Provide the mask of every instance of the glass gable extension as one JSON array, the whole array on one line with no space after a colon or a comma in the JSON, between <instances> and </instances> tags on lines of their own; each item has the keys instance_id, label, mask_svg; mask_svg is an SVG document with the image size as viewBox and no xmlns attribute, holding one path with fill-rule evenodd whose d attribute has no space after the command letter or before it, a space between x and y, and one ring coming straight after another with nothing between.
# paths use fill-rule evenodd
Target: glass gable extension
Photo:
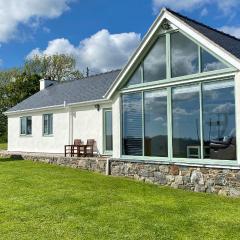
<instances>
[{"instance_id":1,"label":"glass gable extension","mask_svg":"<svg viewBox=\"0 0 240 240\"><path fill-rule=\"evenodd\" d=\"M220 80L208 82L201 82L193 84L173 87L151 91L147 90L133 93L122 94L122 125L123 137L122 141L123 145L122 154L124 155L154 157L173 159L195 159L232 160L236 160L235 110L234 81L230 79L228 80Z\"/></svg>"},{"instance_id":2,"label":"glass gable extension","mask_svg":"<svg viewBox=\"0 0 240 240\"><path fill-rule=\"evenodd\" d=\"M195 74L199 74L228 68L229 66L224 63L207 51L180 32L167 33L168 37L165 35L160 36L155 42L131 76L127 83L125 87L133 86L137 84L141 84L154 82L158 81L167 80L171 81L171 79L187 76ZM168 64L168 59L171 61Z\"/></svg>"},{"instance_id":3,"label":"glass gable extension","mask_svg":"<svg viewBox=\"0 0 240 240\"><path fill-rule=\"evenodd\" d=\"M214 55L210 53L180 32L179 31L168 32L165 36L160 36L154 43L134 72L127 83L122 90L122 155L129 157L140 156L147 159L157 159L169 161L173 161L208 162L212 160L216 163L223 160L236 161L236 136L234 83L234 79L230 76L221 80L220 73L230 73L234 69ZM209 80L209 76L214 76L214 80ZM185 83L180 83L185 80L189 80ZM198 80L195 77L203 77ZM150 85L154 82L154 87Z\"/></svg>"}]
</instances>

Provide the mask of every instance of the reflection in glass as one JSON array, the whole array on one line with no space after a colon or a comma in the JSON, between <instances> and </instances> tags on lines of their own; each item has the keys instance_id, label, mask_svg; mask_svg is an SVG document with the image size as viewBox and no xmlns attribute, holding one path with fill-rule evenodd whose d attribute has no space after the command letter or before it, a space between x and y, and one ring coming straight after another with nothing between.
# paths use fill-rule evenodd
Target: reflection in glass
<instances>
[{"instance_id":1,"label":"reflection in glass","mask_svg":"<svg viewBox=\"0 0 240 240\"><path fill-rule=\"evenodd\" d=\"M44 130L43 134L45 135L49 135L53 134L53 114L44 114L43 117L43 124L44 122L43 130Z\"/></svg>"},{"instance_id":2,"label":"reflection in glass","mask_svg":"<svg viewBox=\"0 0 240 240\"><path fill-rule=\"evenodd\" d=\"M138 67L137 69L133 74L129 80L126 85L126 87L137 84L141 83L141 67Z\"/></svg>"},{"instance_id":3,"label":"reflection in glass","mask_svg":"<svg viewBox=\"0 0 240 240\"><path fill-rule=\"evenodd\" d=\"M166 90L157 90L159 91L145 92L144 95L144 103L145 135L144 143L145 149L145 156L156 156L167 157L168 155L167 127L167 94Z\"/></svg>"},{"instance_id":4,"label":"reflection in glass","mask_svg":"<svg viewBox=\"0 0 240 240\"><path fill-rule=\"evenodd\" d=\"M26 134L26 117L21 117L20 120L20 125L21 123L20 127L21 125L20 133L24 135Z\"/></svg>"},{"instance_id":5,"label":"reflection in glass","mask_svg":"<svg viewBox=\"0 0 240 240\"><path fill-rule=\"evenodd\" d=\"M134 155L138 156L142 155L143 152L142 147L142 114L142 93L132 93L130 94L126 94L122 95L122 113L123 134L122 132L123 138L123 154L126 155Z\"/></svg>"},{"instance_id":6,"label":"reflection in glass","mask_svg":"<svg viewBox=\"0 0 240 240\"><path fill-rule=\"evenodd\" d=\"M112 151L113 147L112 138L112 111L108 110L106 111L105 112L105 151Z\"/></svg>"},{"instance_id":7,"label":"reflection in glass","mask_svg":"<svg viewBox=\"0 0 240 240\"><path fill-rule=\"evenodd\" d=\"M199 67L198 58L198 46L193 42L189 39L179 32L175 33L171 33L171 73L172 77L177 77L185 75L193 74L198 72L198 65Z\"/></svg>"},{"instance_id":8,"label":"reflection in glass","mask_svg":"<svg viewBox=\"0 0 240 240\"><path fill-rule=\"evenodd\" d=\"M144 60L144 82L156 81L157 80L166 79L166 37L164 36L158 39Z\"/></svg>"},{"instance_id":9,"label":"reflection in glass","mask_svg":"<svg viewBox=\"0 0 240 240\"><path fill-rule=\"evenodd\" d=\"M30 116L26 117L21 117L20 120L20 134L25 135L31 135L32 133L32 117Z\"/></svg>"},{"instance_id":10,"label":"reflection in glass","mask_svg":"<svg viewBox=\"0 0 240 240\"><path fill-rule=\"evenodd\" d=\"M217 159L230 160L236 160L236 147L235 124L235 108L234 85L234 81L222 81L220 82L215 82L211 83L203 84L203 119L204 141L204 145L205 149L204 154L205 158Z\"/></svg>"},{"instance_id":11,"label":"reflection in glass","mask_svg":"<svg viewBox=\"0 0 240 240\"><path fill-rule=\"evenodd\" d=\"M173 137L173 157L178 158L200 158L200 150L201 152L200 143L200 112L199 89L199 85L193 85L191 86L173 88L172 97L172 113L173 131L172 129Z\"/></svg>"},{"instance_id":12,"label":"reflection in glass","mask_svg":"<svg viewBox=\"0 0 240 240\"><path fill-rule=\"evenodd\" d=\"M202 66L201 67L201 71L204 72L216 70L227 68L227 66L212 55L203 49L201 47L201 62Z\"/></svg>"}]
</instances>

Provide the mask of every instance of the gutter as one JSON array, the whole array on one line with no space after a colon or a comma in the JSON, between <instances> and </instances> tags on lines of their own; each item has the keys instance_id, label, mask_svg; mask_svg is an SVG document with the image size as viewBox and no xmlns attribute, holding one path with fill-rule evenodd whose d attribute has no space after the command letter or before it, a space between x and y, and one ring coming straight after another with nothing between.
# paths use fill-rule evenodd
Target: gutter
<instances>
[{"instance_id":1,"label":"gutter","mask_svg":"<svg viewBox=\"0 0 240 240\"><path fill-rule=\"evenodd\" d=\"M53 109L55 110L64 109L68 106L69 107L75 107L88 106L96 104L103 104L112 103L112 101L110 100L104 100L100 99L102 100L97 100L81 102L73 103L66 104L66 101L64 101L64 103L60 105L56 105L43 107L39 108L26 109L22 110L12 111L9 112L7 111L3 113L4 115L9 116L14 115L27 113L32 112L36 112L48 110Z\"/></svg>"}]
</instances>

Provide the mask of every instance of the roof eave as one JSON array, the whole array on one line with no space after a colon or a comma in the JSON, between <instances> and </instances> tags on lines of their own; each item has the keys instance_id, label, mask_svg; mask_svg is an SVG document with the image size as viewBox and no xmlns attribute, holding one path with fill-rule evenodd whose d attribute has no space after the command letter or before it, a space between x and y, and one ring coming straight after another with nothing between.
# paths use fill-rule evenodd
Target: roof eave
<instances>
[{"instance_id":1,"label":"roof eave","mask_svg":"<svg viewBox=\"0 0 240 240\"><path fill-rule=\"evenodd\" d=\"M60 110L62 109L75 107L90 106L96 104L111 104L112 102L111 100L103 99L98 99L96 100L86 101L82 102L70 103L65 105L65 104L49 106L45 107L36 108L19 110L15 111L7 111L3 113L4 115L9 116L23 114L37 112L55 110Z\"/></svg>"}]
</instances>

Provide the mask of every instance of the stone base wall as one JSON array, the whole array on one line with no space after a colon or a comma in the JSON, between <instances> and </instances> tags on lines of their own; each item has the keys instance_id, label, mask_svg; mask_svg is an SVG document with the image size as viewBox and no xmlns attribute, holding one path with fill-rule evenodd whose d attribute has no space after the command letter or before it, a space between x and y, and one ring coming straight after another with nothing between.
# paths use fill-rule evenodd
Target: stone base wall
<instances>
[{"instance_id":1,"label":"stone base wall","mask_svg":"<svg viewBox=\"0 0 240 240\"><path fill-rule=\"evenodd\" d=\"M201 167L187 166L159 163L150 163L137 161L109 160L106 158L98 157L88 158L90 157L82 158L75 158L65 157L61 154L21 153L12 153L5 151L0 151L0 157L6 158L9 157L17 159L22 159L42 162L75 168L78 168L116 176L129 177L143 182L169 186L177 189L184 189L197 192L204 192L235 197L240 197L240 169L234 169L207 167Z\"/></svg>"},{"instance_id":2,"label":"stone base wall","mask_svg":"<svg viewBox=\"0 0 240 240\"><path fill-rule=\"evenodd\" d=\"M36 161L63 166L71 167L74 168L78 168L86 170L98 172L104 174L106 174L106 165L107 159L105 158L93 157L77 158L65 157L64 158L62 154L44 154L38 153L40 154L32 153L18 153L0 152L0 157L5 158L12 157L10 158L16 159L20 159Z\"/></svg>"},{"instance_id":3,"label":"stone base wall","mask_svg":"<svg viewBox=\"0 0 240 240\"><path fill-rule=\"evenodd\" d=\"M217 168L201 167L193 167L177 165L152 164L137 162L113 161L110 164L111 175L117 176L121 176L130 177L144 182L170 186L176 189L184 189L197 192L202 192L213 193L221 195L230 196L240 196L240 170L222 169Z\"/></svg>"}]
</instances>

